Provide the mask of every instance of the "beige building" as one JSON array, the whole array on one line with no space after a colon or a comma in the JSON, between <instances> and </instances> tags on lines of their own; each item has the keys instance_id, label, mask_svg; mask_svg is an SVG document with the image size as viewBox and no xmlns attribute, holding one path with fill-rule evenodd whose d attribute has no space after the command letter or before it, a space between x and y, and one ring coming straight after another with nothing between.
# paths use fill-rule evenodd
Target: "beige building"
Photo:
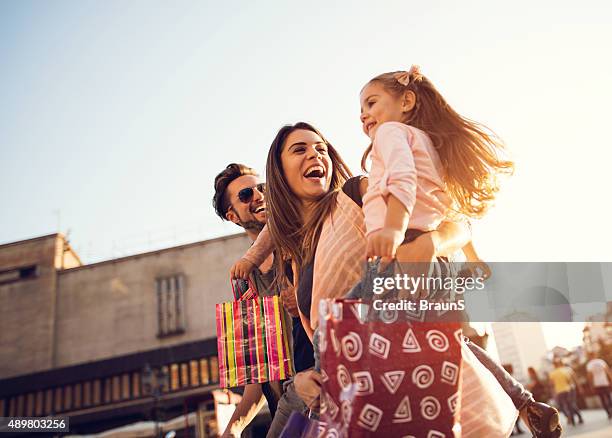
<instances>
[{"instance_id":1,"label":"beige building","mask_svg":"<svg viewBox=\"0 0 612 438\"><path fill-rule=\"evenodd\" d=\"M547 348L541 323L537 322L493 322L492 326L497 350L500 361L504 367L511 366L515 378L520 381L525 382L528 380L527 369L529 367L539 368L547 352Z\"/></svg>"},{"instance_id":2,"label":"beige building","mask_svg":"<svg viewBox=\"0 0 612 438\"><path fill-rule=\"evenodd\" d=\"M230 300L229 267L248 247L249 241L244 233L91 264L85 266L61 234L52 235L0 245L0 416L38 416L50 414L70 415L71 433L93 433L162 416L162 421L184 415L188 425L197 420L193 427L202 436L213 407L211 392L218 384L214 303ZM160 407L152 415L154 405Z\"/></svg>"}]
</instances>

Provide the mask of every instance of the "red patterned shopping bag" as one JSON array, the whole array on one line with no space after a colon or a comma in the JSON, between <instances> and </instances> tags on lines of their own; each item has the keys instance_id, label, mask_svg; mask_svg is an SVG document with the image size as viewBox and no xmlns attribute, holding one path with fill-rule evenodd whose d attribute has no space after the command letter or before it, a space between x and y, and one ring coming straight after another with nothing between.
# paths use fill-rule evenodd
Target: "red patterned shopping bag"
<instances>
[{"instance_id":1,"label":"red patterned shopping bag","mask_svg":"<svg viewBox=\"0 0 612 438\"><path fill-rule=\"evenodd\" d=\"M284 315L282 304L279 296L268 296L216 304L216 315L217 341L220 386L224 388L254 383L283 380L294 374L294 367L290 342L290 328Z\"/></svg>"},{"instance_id":2,"label":"red patterned shopping bag","mask_svg":"<svg viewBox=\"0 0 612 438\"><path fill-rule=\"evenodd\" d=\"M400 311L377 311L369 304L354 300L323 300L320 309L320 340L322 385L321 404L321 420L326 436L355 438L372 436L393 437L456 438L461 436L460 416L461 390L461 330L459 322L414 322L408 313Z\"/></svg>"}]
</instances>

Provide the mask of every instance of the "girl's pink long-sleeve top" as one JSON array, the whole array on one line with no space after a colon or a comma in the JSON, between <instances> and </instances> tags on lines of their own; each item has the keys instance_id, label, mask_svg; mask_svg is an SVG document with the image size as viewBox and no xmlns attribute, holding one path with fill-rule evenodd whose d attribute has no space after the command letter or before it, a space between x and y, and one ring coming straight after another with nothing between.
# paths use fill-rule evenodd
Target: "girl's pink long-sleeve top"
<instances>
[{"instance_id":1,"label":"girl's pink long-sleeve top","mask_svg":"<svg viewBox=\"0 0 612 438\"><path fill-rule=\"evenodd\" d=\"M398 122L385 122L377 128L370 157L372 161L368 187L363 199L363 206L367 234L384 227L387 209L386 198L390 195L395 196L405 207L409 215L409 227L425 231L434 231L448 214L452 199L445 193L444 170L439 157L428 135L417 128Z\"/></svg>"}]
</instances>

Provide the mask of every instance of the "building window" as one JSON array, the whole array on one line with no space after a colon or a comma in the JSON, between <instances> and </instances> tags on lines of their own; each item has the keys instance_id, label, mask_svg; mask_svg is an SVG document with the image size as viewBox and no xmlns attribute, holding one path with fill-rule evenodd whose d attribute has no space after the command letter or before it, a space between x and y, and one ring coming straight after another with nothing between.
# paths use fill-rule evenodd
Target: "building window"
<instances>
[{"instance_id":1,"label":"building window","mask_svg":"<svg viewBox=\"0 0 612 438\"><path fill-rule=\"evenodd\" d=\"M36 278L38 275L38 267L35 265L30 265L28 266L0 271L0 284L4 284L26 279Z\"/></svg>"},{"instance_id":2,"label":"building window","mask_svg":"<svg viewBox=\"0 0 612 438\"><path fill-rule=\"evenodd\" d=\"M193 360L189 362L190 372L190 376L191 386L199 386L199 377L198 362L194 360Z\"/></svg>"},{"instance_id":3,"label":"building window","mask_svg":"<svg viewBox=\"0 0 612 438\"><path fill-rule=\"evenodd\" d=\"M170 367L170 390L173 391L179 389L179 368L178 364L172 364Z\"/></svg>"},{"instance_id":4,"label":"building window","mask_svg":"<svg viewBox=\"0 0 612 438\"><path fill-rule=\"evenodd\" d=\"M188 364L184 363L180 365L181 381L181 387L184 388L189 386L189 371Z\"/></svg>"},{"instance_id":5,"label":"building window","mask_svg":"<svg viewBox=\"0 0 612 438\"><path fill-rule=\"evenodd\" d=\"M162 337L172 335L184 333L185 329L184 290L184 277L181 273L170 277L158 278L156 281L156 286L158 310L158 337Z\"/></svg>"},{"instance_id":6,"label":"building window","mask_svg":"<svg viewBox=\"0 0 612 438\"><path fill-rule=\"evenodd\" d=\"M64 387L64 403L63 403L65 412L66 411L68 411L72 409L72 386L68 385Z\"/></svg>"},{"instance_id":7,"label":"building window","mask_svg":"<svg viewBox=\"0 0 612 438\"><path fill-rule=\"evenodd\" d=\"M123 374L122 377L122 385L121 383L122 391L122 399L125 400L130 399L130 375L128 374Z\"/></svg>"},{"instance_id":8,"label":"building window","mask_svg":"<svg viewBox=\"0 0 612 438\"><path fill-rule=\"evenodd\" d=\"M26 397L26 417L30 417L34 415L34 411L35 405L34 407L35 399L35 394L33 393L29 393Z\"/></svg>"},{"instance_id":9,"label":"building window","mask_svg":"<svg viewBox=\"0 0 612 438\"><path fill-rule=\"evenodd\" d=\"M93 385L93 405L95 406L101 404L101 380L97 379L95 379Z\"/></svg>"},{"instance_id":10,"label":"building window","mask_svg":"<svg viewBox=\"0 0 612 438\"><path fill-rule=\"evenodd\" d=\"M103 402L106 404L111 402L112 400L112 379L113 378L109 377L104 379L104 388L103 393L104 391Z\"/></svg>"},{"instance_id":11,"label":"building window","mask_svg":"<svg viewBox=\"0 0 612 438\"><path fill-rule=\"evenodd\" d=\"M168 366L163 366L162 369L162 376L166 376L162 379L162 392L169 392L170 390L169 374L169 370Z\"/></svg>"},{"instance_id":12,"label":"building window","mask_svg":"<svg viewBox=\"0 0 612 438\"><path fill-rule=\"evenodd\" d=\"M200 367L201 385L205 385L209 384L209 372L208 363L207 359L200 359Z\"/></svg>"},{"instance_id":13,"label":"building window","mask_svg":"<svg viewBox=\"0 0 612 438\"><path fill-rule=\"evenodd\" d=\"M141 396L140 385L140 375L137 371L132 374L132 391L133 397L137 398Z\"/></svg>"},{"instance_id":14,"label":"building window","mask_svg":"<svg viewBox=\"0 0 612 438\"><path fill-rule=\"evenodd\" d=\"M219 380L218 372L219 370L217 357L212 357L209 359L210 363L210 367L211 381L215 383L217 383Z\"/></svg>"},{"instance_id":15,"label":"building window","mask_svg":"<svg viewBox=\"0 0 612 438\"><path fill-rule=\"evenodd\" d=\"M36 397L35 416L41 416L43 415L44 401L44 392L42 391L38 391L36 395Z\"/></svg>"},{"instance_id":16,"label":"building window","mask_svg":"<svg viewBox=\"0 0 612 438\"><path fill-rule=\"evenodd\" d=\"M52 414L53 410L53 393L52 389L48 389L45 393L45 402L44 415L48 415Z\"/></svg>"},{"instance_id":17,"label":"building window","mask_svg":"<svg viewBox=\"0 0 612 438\"><path fill-rule=\"evenodd\" d=\"M115 402L119 401L121 398L121 383L120 376L114 376L112 379L112 401Z\"/></svg>"},{"instance_id":18,"label":"building window","mask_svg":"<svg viewBox=\"0 0 612 438\"><path fill-rule=\"evenodd\" d=\"M74 401L73 406L76 410L82 407L82 387L81 383L77 383L74 387L74 395L73 399Z\"/></svg>"},{"instance_id":19,"label":"building window","mask_svg":"<svg viewBox=\"0 0 612 438\"><path fill-rule=\"evenodd\" d=\"M54 413L57 413L62 412L62 388L59 387L54 389Z\"/></svg>"},{"instance_id":20,"label":"building window","mask_svg":"<svg viewBox=\"0 0 612 438\"><path fill-rule=\"evenodd\" d=\"M91 386L92 386L90 381L86 381L83 386L83 403L84 407L87 407L91 406L92 402L92 391Z\"/></svg>"}]
</instances>

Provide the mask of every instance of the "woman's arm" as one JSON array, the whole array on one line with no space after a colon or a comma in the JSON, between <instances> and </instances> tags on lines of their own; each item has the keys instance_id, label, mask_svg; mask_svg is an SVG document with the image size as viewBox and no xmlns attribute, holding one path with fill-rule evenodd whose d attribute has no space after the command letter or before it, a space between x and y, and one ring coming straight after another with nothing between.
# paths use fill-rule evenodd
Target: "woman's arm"
<instances>
[{"instance_id":1,"label":"woman's arm","mask_svg":"<svg viewBox=\"0 0 612 438\"><path fill-rule=\"evenodd\" d=\"M265 401L260 383L253 383L245 386L244 392L241 400L238 404L222 436L224 437L240 436L243 430L253 419L257 414L263 405Z\"/></svg>"}]
</instances>

